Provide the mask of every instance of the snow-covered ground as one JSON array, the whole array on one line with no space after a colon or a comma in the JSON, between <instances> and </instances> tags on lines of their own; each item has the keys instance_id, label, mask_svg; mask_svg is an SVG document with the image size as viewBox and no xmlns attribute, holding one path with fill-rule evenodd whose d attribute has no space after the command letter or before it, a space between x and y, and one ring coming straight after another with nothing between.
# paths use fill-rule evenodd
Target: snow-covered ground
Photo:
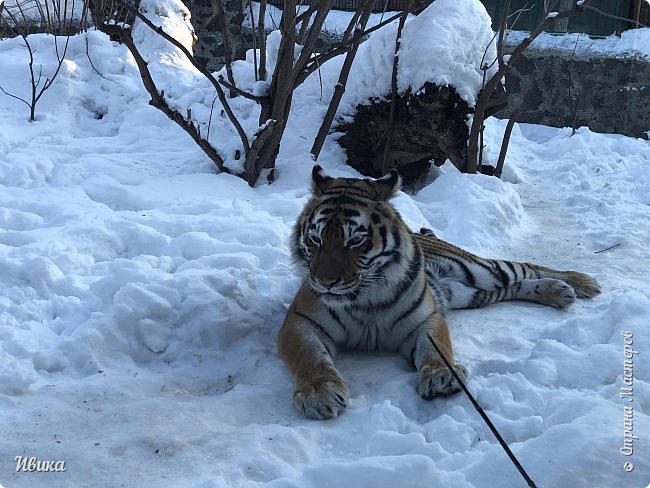
<instances>
[{"instance_id":1,"label":"snow-covered ground","mask_svg":"<svg viewBox=\"0 0 650 488\"><path fill-rule=\"evenodd\" d=\"M275 337L298 284L289 259L287 236L307 196L312 162L308 153L336 77L323 68L323 97L316 79L298 91L278 162L277 182L252 189L237 177L219 173L180 129L150 105L128 51L94 31L73 38L59 78L37 106L37 122L29 123L25 104L0 95L0 483L3 487L420 487L487 488L525 486L522 479L463 394L426 403L415 392L416 377L402 358L387 354L343 354L337 362L351 390L350 406L339 418L324 422L306 420L291 406L292 381L275 352ZM650 142L625 137L518 124L512 136L504 181L482 175L461 175L447 165L436 180L415 195L401 194L394 202L410 225L431 227L440 236L483 255L534 261L558 268L589 272L601 282L603 294L562 312L523 302L502 303L485 309L448 314L458 358L472 370L469 386L539 487L646 487L650 482L650 290ZM214 96L176 55L143 33L138 42L160 51L152 68L162 83L178 80L175 103L191 105L198 118ZM26 52L18 39L0 41L0 85L10 93L28 95ZM334 140L328 139L319 161L330 174L355 176ZM16 456L65 462L66 472L16 472ZM54 59L51 37L31 36L45 77ZM505 123L490 119L486 132L487 159L495 161ZM222 148L235 147L238 140L226 123L213 119L211 138ZM242 102L236 106L251 131L255 130L255 108ZM375 82L357 75L351 80L350 97ZM628 457L619 450L627 444L634 450Z\"/></svg>"}]
</instances>

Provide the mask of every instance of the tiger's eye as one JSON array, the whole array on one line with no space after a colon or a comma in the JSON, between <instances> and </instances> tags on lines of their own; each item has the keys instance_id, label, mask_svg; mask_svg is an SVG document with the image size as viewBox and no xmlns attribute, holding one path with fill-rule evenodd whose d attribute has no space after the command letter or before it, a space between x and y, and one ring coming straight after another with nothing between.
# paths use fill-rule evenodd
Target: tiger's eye
<instances>
[{"instance_id":1,"label":"tiger's eye","mask_svg":"<svg viewBox=\"0 0 650 488\"><path fill-rule=\"evenodd\" d=\"M347 246L348 248L352 248L357 247L364 243L366 239L366 235L358 235L351 237L348 241Z\"/></svg>"}]
</instances>

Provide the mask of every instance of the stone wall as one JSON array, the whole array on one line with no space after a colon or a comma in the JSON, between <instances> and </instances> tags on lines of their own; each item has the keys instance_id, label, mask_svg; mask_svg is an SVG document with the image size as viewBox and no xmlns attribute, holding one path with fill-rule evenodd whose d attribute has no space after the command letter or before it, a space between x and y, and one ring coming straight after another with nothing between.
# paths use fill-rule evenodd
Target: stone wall
<instances>
[{"instance_id":1,"label":"stone wall","mask_svg":"<svg viewBox=\"0 0 650 488\"><path fill-rule=\"evenodd\" d=\"M191 12L191 21L198 39L193 49L195 58L205 67L212 71L216 71L223 67L225 60L224 56L225 52L215 0L182 0ZM248 0L224 0L227 23L229 27L229 38L233 53L233 59L245 59L246 51L254 48L256 40L250 26L242 23L248 12ZM321 51L334 46L340 41L339 35L323 31L316 43L316 49ZM271 20L267 13L267 21L266 29L269 33ZM338 0L342 4L351 0ZM413 3L421 2L425 0L418 0ZM406 0L394 0L397 2Z\"/></svg>"},{"instance_id":2,"label":"stone wall","mask_svg":"<svg viewBox=\"0 0 650 488\"><path fill-rule=\"evenodd\" d=\"M214 0L182 0L191 12L191 21L198 39L193 49L195 57L202 65L212 71L220 69L224 63L224 52L223 37L221 33L220 22ZM246 50L251 47L243 32L242 25L244 17L244 0L224 0L225 12L227 17L226 22L229 27L229 38L231 45L234 59L244 59Z\"/></svg>"},{"instance_id":3,"label":"stone wall","mask_svg":"<svg viewBox=\"0 0 650 488\"><path fill-rule=\"evenodd\" d=\"M595 132L616 133L647 139L650 128L650 59L635 57L616 58L593 54L578 55L569 50L539 50L528 48L512 67L506 77L506 90L508 94L508 107L497 114L498 117L508 117L518 106L522 111L517 121L561 127L574 127L587 126Z\"/></svg>"}]
</instances>

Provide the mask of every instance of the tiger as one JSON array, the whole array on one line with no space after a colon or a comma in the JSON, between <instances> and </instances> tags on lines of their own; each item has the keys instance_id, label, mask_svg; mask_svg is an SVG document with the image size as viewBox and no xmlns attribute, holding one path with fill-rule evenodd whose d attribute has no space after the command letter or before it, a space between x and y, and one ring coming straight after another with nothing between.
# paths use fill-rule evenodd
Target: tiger
<instances>
[{"instance_id":1,"label":"tiger","mask_svg":"<svg viewBox=\"0 0 650 488\"><path fill-rule=\"evenodd\" d=\"M417 393L426 400L457 393L461 388L457 378L464 382L468 376L468 368L456 362L445 314L448 310L481 307L503 300L525 300L558 308L566 308L578 298L592 298L601 291L597 281L589 275L573 271L560 271L533 264L481 258L436 237L432 231L425 228L412 232L389 200L401 189L401 178L395 169L379 179L336 178L328 176L317 164L312 171L312 194L293 227L290 239L291 254L302 281L278 334L277 346L280 357L295 380L293 404L306 418L329 419L337 416L345 409L349 399L349 390L334 363L337 352L343 350L388 351L400 353L418 371ZM446 366L442 354L456 375Z\"/></svg>"}]
</instances>

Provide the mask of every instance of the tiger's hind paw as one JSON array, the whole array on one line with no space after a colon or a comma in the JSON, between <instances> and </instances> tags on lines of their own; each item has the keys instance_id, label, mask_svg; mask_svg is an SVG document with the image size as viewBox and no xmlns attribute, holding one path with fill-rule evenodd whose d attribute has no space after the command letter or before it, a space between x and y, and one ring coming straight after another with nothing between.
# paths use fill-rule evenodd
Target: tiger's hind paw
<instances>
[{"instance_id":1,"label":"tiger's hind paw","mask_svg":"<svg viewBox=\"0 0 650 488\"><path fill-rule=\"evenodd\" d=\"M421 397L427 400L431 400L439 396L447 396L459 392L461 389L460 385L446 366L436 367L426 365L420 370L417 390ZM462 364L455 364L454 369L462 381L466 380L469 374L467 369Z\"/></svg>"},{"instance_id":2,"label":"tiger's hind paw","mask_svg":"<svg viewBox=\"0 0 650 488\"><path fill-rule=\"evenodd\" d=\"M593 298L601 292L601 288L596 279L586 274L573 271L569 271L564 279L574 290L577 298Z\"/></svg>"},{"instance_id":3,"label":"tiger's hind paw","mask_svg":"<svg viewBox=\"0 0 650 488\"><path fill-rule=\"evenodd\" d=\"M333 418L343 411L346 406L348 399L348 389L340 378L324 377L316 380L309 384L297 389L294 393L293 398L293 402L296 408L303 413L306 417L314 419L328 419Z\"/></svg>"}]
</instances>

